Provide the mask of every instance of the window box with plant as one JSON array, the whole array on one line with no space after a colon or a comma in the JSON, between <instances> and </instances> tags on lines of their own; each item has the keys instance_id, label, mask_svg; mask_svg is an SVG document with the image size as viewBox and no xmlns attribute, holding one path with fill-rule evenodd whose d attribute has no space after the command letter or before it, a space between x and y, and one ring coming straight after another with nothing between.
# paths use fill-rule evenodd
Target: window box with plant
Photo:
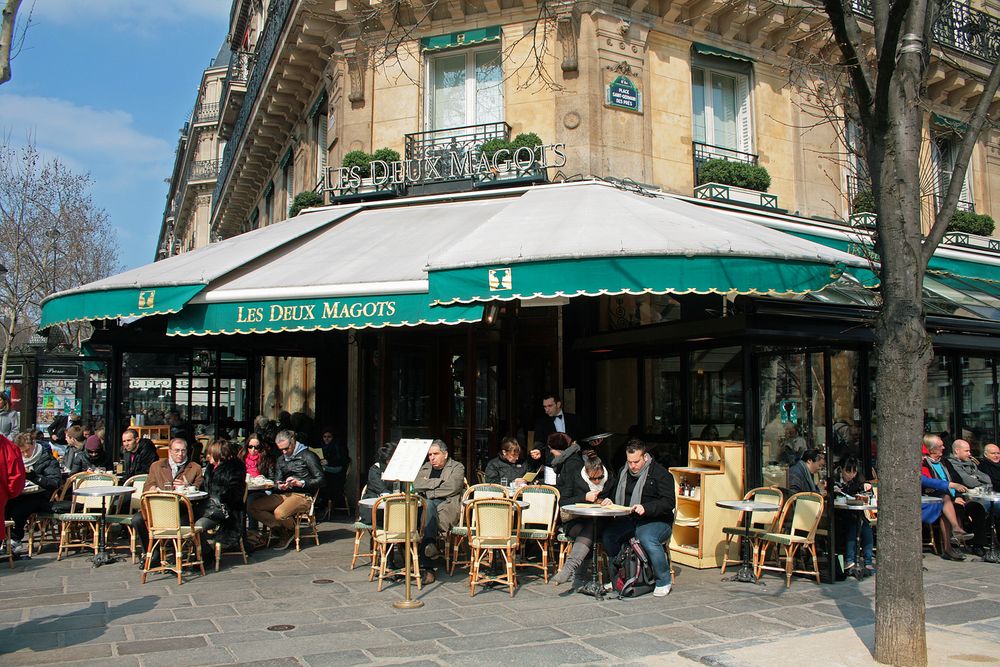
<instances>
[{"instance_id":1,"label":"window box with plant","mask_svg":"<svg viewBox=\"0 0 1000 667\"><path fill-rule=\"evenodd\" d=\"M723 159L709 159L698 169L698 180L702 185L697 186L694 191L695 198L709 199L773 210L779 210L777 196L766 192L772 183L769 174L765 168L757 165Z\"/></svg>"},{"instance_id":2,"label":"window box with plant","mask_svg":"<svg viewBox=\"0 0 1000 667\"><path fill-rule=\"evenodd\" d=\"M875 202L873 192L869 189L862 189L856 193L851 203L851 213L849 217L849 224L853 227L867 229L873 229L876 227L877 217L875 210Z\"/></svg>"},{"instance_id":3,"label":"window box with plant","mask_svg":"<svg viewBox=\"0 0 1000 667\"><path fill-rule=\"evenodd\" d=\"M294 198L292 204L289 209L288 216L289 218L297 216L302 210L324 205L325 202L322 194L313 190L308 190L297 193Z\"/></svg>"},{"instance_id":4,"label":"window box with plant","mask_svg":"<svg viewBox=\"0 0 1000 667\"><path fill-rule=\"evenodd\" d=\"M512 140L497 138L485 142L479 148L480 155L487 159L494 167L487 173L478 174L475 181L475 187L482 188L504 185L545 182L547 178L546 170L536 163L536 148L544 145L541 139L536 133L521 133ZM530 150L531 160L527 158Z\"/></svg>"},{"instance_id":5,"label":"window box with plant","mask_svg":"<svg viewBox=\"0 0 1000 667\"><path fill-rule=\"evenodd\" d=\"M954 214L945 236L945 242L951 244L982 248L996 251L1000 251L1000 239L992 238L995 228L995 221L991 216L984 214L979 214L969 211L958 210Z\"/></svg>"},{"instance_id":6,"label":"window box with plant","mask_svg":"<svg viewBox=\"0 0 1000 667\"><path fill-rule=\"evenodd\" d=\"M403 193L403 186L389 182L387 173L381 173L387 168L380 165L400 161L400 156L397 151L387 148L380 148L373 153L357 150L351 151L344 155L341 165L341 182L331 189L331 202L340 203L359 201L368 201L398 196ZM380 172L373 175L373 162L375 171Z\"/></svg>"}]
</instances>

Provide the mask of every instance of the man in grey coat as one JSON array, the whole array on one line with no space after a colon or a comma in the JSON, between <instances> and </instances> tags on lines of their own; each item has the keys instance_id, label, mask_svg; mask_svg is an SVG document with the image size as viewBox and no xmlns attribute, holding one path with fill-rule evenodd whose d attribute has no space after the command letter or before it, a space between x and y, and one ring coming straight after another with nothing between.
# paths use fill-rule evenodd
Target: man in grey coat
<instances>
[{"instance_id":1,"label":"man in grey coat","mask_svg":"<svg viewBox=\"0 0 1000 667\"><path fill-rule=\"evenodd\" d=\"M433 583L436 577L428 559L437 556L436 540L439 533L448 534L452 526L457 524L462 510L461 499L465 484L465 470L463 465L457 461L449 459L447 446L442 440L435 440L431 445L428 452L428 460L421 468L414 482L414 490L425 497L427 501L423 540L420 546L420 564L424 572L424 583Z\"/></svg>"},{"instance_id":2,"label":"man in grey coat","mask_svg":"<svg viewBox=\"0 0 1000 667\"><path fill-rule=\"evenodd\" d=\"M953 481L960 483L970 490L990 492L994 491L991 478L978 468L972 456L970 443L962 439L956 439L952 445L952 453L944 459L944 463ZM984 505L969 498L967 494L960 494L954 500L959 521L963 523L966 518L972 525L972 530L975 534L971 550L976 555L982 555L984 550L989 546L991 534L990 521Z\"/></svg>"},{"instance_id":3,"label":"man in grey coat","mask_svg":"<svg viewBox=\"0 0 1000 667\"><path fill-rule=\"evenodd\" d=\"M821 480L819 487L813 477L822 467L825 461L823 453L816 449L806 449L802 454L801 459L788 469L788 486L793 493L806 492L822 493L821 488L825 488L825 481Z\"/></svg>"}]
</instances>

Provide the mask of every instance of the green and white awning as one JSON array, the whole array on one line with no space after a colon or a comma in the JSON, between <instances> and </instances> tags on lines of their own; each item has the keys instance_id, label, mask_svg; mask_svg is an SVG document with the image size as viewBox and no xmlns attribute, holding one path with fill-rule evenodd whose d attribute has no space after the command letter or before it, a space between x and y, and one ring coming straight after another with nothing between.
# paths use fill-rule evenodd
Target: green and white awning
<instances>
[{"instance_id":1,"label":"green and white awning","mask_svg":"<svg viewBox=\"0 0 1000 667\"><path fill-rule=\"evenodd\" d=\"M429 267L430 295L437 305L584 295L663 293L798 294L821 290L848 270L870 285L877 282L866 259L705 209L676 198L625 191L603 183L587 182L537 188L525 193L432 260Z\"/></svg>"}]
</instances>

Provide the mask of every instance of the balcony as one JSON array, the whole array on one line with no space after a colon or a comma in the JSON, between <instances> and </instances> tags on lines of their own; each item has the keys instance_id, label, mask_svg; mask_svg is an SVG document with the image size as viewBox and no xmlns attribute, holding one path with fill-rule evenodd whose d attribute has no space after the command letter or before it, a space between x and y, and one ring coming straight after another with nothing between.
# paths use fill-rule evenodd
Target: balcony
<instances>
[{"instance_id":1,"label":"balcony","mask_svg":"<svg viewBox=\"0 0 1000 667\"><path fill-rule=\"evenodd\" d=\"M219 174L220 166L220 160L210 160L194 161L189 164L185 180L187 183L201 181L208 181L215 180Z\"/></svg>"},{"instance_id":2,"label":"balcony","mask_svg":"<svg viewBox=\"0 0 1000 667\"><path fill-rule=\"evenodd\" d=\"M754 165L758 165L758 155L699 142L693 142L694 168L694 181L696 186L702 185L698 177L698 173L702 165L709 160L714 159L720 159Z\"/></svg>"},{"instance_id":3,"label":"balcony","mask_svg":"<svg viewBox=\"0 0 1000 667\"><path fill-rule=\"evenodd\" d=\"M414 194L429 194L442 191L455 191L457 178L452 172L454 165L464 164L470 155L477 155L481 146L488 141L495 139L510 140L511 128L506 122L498 122L414 133L405 135L404 158L408 160L437 160L437 164L441 165L439 177L424 176L409 185L409 193ZM464 180L472 184L475 179L470 176Z\"/></svg>"},{"instance_id":4,"label":"balcony","mask_svg":"<svg viewBox=\"0 0 1000 667\"><path fill-rule=\"evenodd\" d=\"M232 54L226 76L225 76L220 97L220 109L219 122L223 128L232 126L241 108L250 74L256 61L255 53L245 51L237 51Z\"/></svg>"},{"instance_id":5,"label":"balcony","mask_svg":"<svg viewBox=\"0 0 1000 667\"><path fill-rule=\"evenodd\" d=\"M192 114L192 124L214 123L218 120L220 107L219 103L202 104L196 107Z\"/></svg>"}]
</instances>

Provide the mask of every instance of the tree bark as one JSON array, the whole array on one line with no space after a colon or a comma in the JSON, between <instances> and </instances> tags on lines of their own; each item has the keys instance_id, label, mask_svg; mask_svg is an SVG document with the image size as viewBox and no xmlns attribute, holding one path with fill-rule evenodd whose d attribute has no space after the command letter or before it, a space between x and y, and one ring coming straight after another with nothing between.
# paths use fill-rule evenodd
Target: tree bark
<instances>
[{"instance_id":1,"label":"tree bark","mask_svg":"<svg viewBox=\"0 0 1000 667\"><path fill-rule=\"evenodd\" d=\"M14 30L17 13L22 0L7 0L2 12L2 22L0 22L0 84L6 83L11 77L11 54L14 38Z\"/></svg>"}]
</instances>

